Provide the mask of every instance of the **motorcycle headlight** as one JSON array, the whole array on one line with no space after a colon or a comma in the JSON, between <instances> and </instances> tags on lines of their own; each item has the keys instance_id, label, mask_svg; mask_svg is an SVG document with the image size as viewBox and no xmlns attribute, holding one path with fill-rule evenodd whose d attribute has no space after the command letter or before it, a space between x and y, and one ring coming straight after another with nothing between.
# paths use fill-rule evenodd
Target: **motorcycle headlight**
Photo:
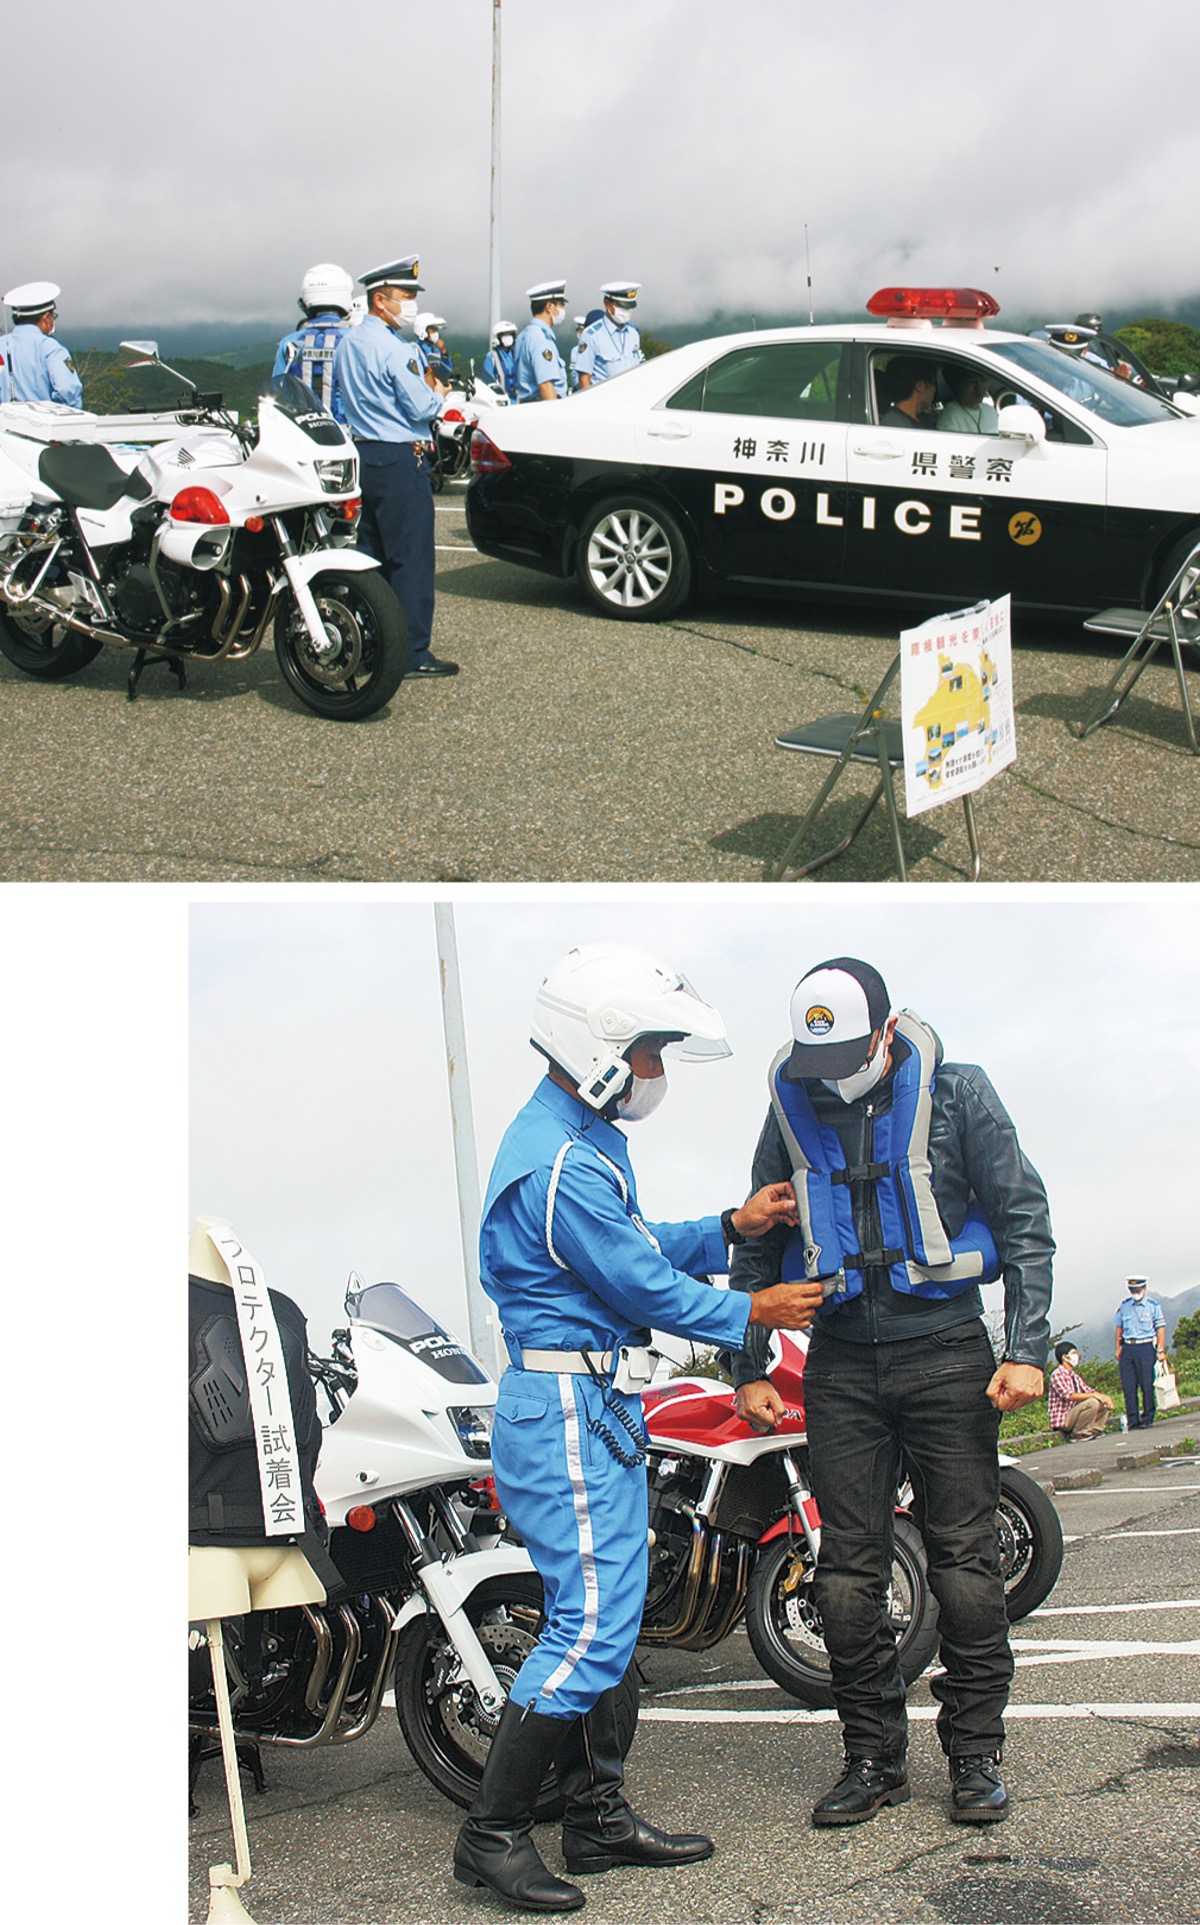
<instances>
[{"instance_id":1,"label":"motorcycle headlight","mask_svg":"<svg viewBox=\"0 0 1200 1925\"><path fill-rule=\"evenodd\" d=\"M488 1459L491 1453L491 1437L494 1411L492 1407L449 1407L448 1415L455 1428L464 1452L467 1456L479 1459Z\"/></svg>"},{"instance_id":2,"label":"motorcycle headlight","mask_svg":"<svg viewBox=\"0 0 1200 1925\"><path fill-rule=\"evenodd\" d=\"M319 461L315 463L315 471L324 491L331 494L343 494L353 487L355 478L355 460L351 457L343 459Z\"/></svg>"}]
</instances>

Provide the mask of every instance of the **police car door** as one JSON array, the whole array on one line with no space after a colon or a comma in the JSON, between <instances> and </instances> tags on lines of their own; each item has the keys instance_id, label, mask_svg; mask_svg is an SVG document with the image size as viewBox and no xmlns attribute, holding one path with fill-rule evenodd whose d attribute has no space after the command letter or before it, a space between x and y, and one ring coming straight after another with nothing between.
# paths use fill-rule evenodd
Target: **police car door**
<instances>
[{"instance_id":1,"label":"police car door","mask_svg":"<svg viewBox=\"0 0 1200 1925\"><path fill-rule=\"evenodd\" d=\"M850 429L848 462L851 504L847 534L847 565L853 580L881 591L935 598L947 607L1007 593L1028 604L1100 606L1103 601L1104 539L1107 463L1105 447L1079 423L994 368L986 367L987 386L998 407L1029 401L1046 425L1044 440L939 428L937 411L926 424L903 428L882 424L890 348L864 348L867 422ZM942 404L952 399L943 371L956 362L985 365L951 349L916 351L904 342L904 358L928 360Z\"/></svg>"},{"instance_id":2,"label":"police car door","mask_svg":"<svg viewBox=\"0 0 1200 1925\"><path fill-rule=\"evenodd\" d=\"M637 432L640 457L661 473L699 534L704 562L724 580L745 584L837 584L842 580L845 469L847 433L842 343L825 340L764 340L732 349L711 363L639 422Z\"/></svg>"}]
</instances>

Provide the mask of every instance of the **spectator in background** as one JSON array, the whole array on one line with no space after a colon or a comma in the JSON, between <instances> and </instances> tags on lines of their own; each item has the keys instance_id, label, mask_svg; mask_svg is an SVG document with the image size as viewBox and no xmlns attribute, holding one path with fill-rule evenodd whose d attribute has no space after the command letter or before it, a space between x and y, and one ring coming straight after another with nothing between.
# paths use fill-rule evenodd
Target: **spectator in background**
<instances>
[{"instance_id":1,"label":"spectator in background","mask_svg":"<svg viewBox=\"0 0 1200 1925\"><path fill-rule=\"evenodd\" d=\"M1048 1420L1050 1429L1061 1432L1066 1443L1102 1434L1106 1427L1107 1417L1114 1407L1113 1400L1085 1383L1078 1373L1079 1355L1077 1347L1069 1341L1062 1341L1055 1346L1056 1368L1050 1376L1048 1392Z\"/></svg>"}]
</instances>

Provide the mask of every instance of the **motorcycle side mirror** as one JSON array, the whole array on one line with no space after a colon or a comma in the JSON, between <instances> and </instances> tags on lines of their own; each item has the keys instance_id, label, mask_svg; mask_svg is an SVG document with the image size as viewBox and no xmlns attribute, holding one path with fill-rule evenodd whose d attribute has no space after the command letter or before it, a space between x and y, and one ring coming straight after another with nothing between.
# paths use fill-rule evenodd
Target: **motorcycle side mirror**
<instances>
[{"instance_id":1,"label":"motorcycle side mirror","mask_svg":"<svg viewBox=\"0 0 1200 1925\"><path fill-rule=\"evenodd\" d=\"M120 351L140 357L137 361L131 362L130 366L158 365L159 359L159 351L157 341L126 341L119 342Z\"/></svg>"},{"instance_id":2,"label":"motorcycle side mirror","mask_svg":"<svg viewBox=\"0 0 1200 1925\"><path fill-rule=\"evenodd\" d=\"M356 1299L362 1293L366 1286L364 1280L356 1270L351 1269L348 1276L344 1301L344 1307L348 1314L352 1314L351 1307L352 1299Z\"/></svg>"}]
</instances>

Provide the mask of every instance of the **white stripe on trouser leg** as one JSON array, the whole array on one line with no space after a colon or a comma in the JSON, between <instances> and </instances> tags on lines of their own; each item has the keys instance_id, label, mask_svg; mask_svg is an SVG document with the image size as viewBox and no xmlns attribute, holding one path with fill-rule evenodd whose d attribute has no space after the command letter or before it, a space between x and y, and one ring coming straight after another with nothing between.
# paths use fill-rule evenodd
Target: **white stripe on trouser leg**
<instances>
[{"instance_id":1,"label":"white stripe on trouser leg","mask_svg":"<svg viewBox=\"0 0 1200 1925\"><path fill-rule=\"evenodd\" d=\"M567 1462L579 1538L579 1563L584 1589L584 1622L575 1644L542 1687L542 1695L549 1697L570 1678L581 1658L586 1654L597 1630L599 1600L592 1525L582 1461L581 1434L573 1376L561 1373L557 1378L564 1421Z\"/></svg>"}]
</instances>

